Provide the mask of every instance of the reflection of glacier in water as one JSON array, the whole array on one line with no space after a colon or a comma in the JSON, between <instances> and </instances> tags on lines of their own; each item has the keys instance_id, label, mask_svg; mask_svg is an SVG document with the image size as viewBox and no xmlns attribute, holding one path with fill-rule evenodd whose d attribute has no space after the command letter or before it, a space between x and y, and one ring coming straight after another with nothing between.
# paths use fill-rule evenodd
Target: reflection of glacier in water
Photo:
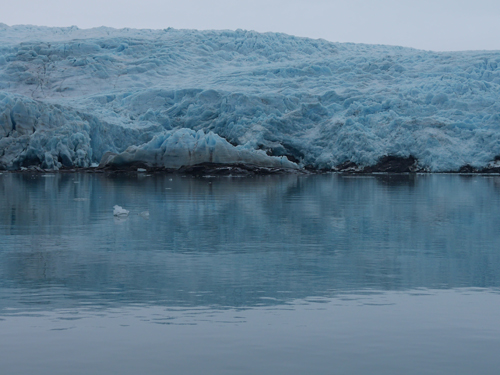
<instances>
[{"instance_id":1,"label":"reflection of glacier in water","mask_svg":"<svg viewBox=\"0 0 500 375\"><path fill-rule=\"evenodd\" d=\"M500 238L499 229L500 177L435 175L348 177L337 175L277 176L246 178L197 178L139 173L135 176L79 174L60 175L0 174L0 369L11 375L40 374L234 374L366 374L496 374L499 368L500 330L497 317L500 310ZM116 204L131 212L120 218L112 214Z\"/></svg>"},{"instance_id":2,"label":"reflection of glacier in water","mask_svg":"<svg viewBox=\"0 0 500 375\"><path fill-rule=\"evenodd\" d=\"M342 177L337 175L199 179L178 176L64 175L47 176L7 174L0 177L0 238L3 250L0 254L0 281L2 289L13 296L7 303L32 304L43 303L48 292L51 308L67 306L84 301L108 304L151 303L159 305L241 307L274 304L315 296L326 297L354 291L403 291L417 288L500 287L500 252L499 177L419 176ZM112 217L115 203L131 211L125 219ZM139 214L149 210L148 220Z\"/></svg>"}]
</instances>

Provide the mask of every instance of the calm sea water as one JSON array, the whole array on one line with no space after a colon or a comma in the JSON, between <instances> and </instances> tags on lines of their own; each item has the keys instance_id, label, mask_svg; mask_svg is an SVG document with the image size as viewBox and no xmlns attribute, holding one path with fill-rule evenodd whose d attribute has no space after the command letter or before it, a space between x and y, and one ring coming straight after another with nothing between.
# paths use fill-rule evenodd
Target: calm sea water
<instances>
[{"instance_id":1,"label":"calm sea water","mask_svg":"<svg viewBox=\"0 0 500 375\"><path fill-rule=\"evenodd\" d=\"M198 178L140 174L136 176L79 174L55 175L4 174L0 175L0 374L474 374L499 374L500 358L500 177L443 175L421 176L280 176L245 178ZM114 218L113 205L119 205L131 212L127 218Z\"/></svg>"}]
</instances>

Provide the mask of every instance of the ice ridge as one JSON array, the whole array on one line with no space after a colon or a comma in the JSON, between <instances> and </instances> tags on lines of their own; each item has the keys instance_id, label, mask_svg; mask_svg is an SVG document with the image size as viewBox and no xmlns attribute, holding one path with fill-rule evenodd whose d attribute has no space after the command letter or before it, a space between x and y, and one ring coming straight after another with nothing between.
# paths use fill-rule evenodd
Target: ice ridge
<instances>
[{"instance_id":1,"label":"ice ridge","mask_svg":"<svg viewBox=\"0 0 500 375\"><path fill-rule=\"evenodd\" d=\"M478 170L494 166L500 154L500 51L453 52L439 53L392 46L333 43L281 34L246 31L145 30L100 28L90 29L11 26L0 24L0 169L13 170L32 167L51 169L87 167L100 162L102 166L139 165L172 168L206 162L227 164L243 163L282 168L311 168L331 170L343 165L370 167L389 157L415 159L415 169L435 172L459 170L465 166Z\"/></svg>"}]
</instances>

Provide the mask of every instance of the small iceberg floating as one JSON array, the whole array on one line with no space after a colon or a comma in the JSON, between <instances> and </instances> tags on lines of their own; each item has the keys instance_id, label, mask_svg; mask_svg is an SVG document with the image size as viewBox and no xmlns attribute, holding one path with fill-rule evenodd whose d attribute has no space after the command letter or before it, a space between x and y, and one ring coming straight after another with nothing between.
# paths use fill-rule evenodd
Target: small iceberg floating
<instances>
[{"instance_id":1,"label":"small iceberg floating","mask_svg":"<svg viewBox=\"0 0 500 375\"><path fill-rule=\"evenodd\" d=\"M125 217L129 215L129 211L125 209L124 209L120 206L116 205L112 208L114 208L113 215L117 217Z\"/></svg>"},{"instance_id":2,"label":"small iceberg floating","mask_svg":"<svg viewBox=\"0 0 500 375\"><path fill-rule=\"evenodd\" d=\"M142 212L138 215L144 219L148 220L150 215L149 212L150 211L144 211Z\"/></svg>"}]
</instances>

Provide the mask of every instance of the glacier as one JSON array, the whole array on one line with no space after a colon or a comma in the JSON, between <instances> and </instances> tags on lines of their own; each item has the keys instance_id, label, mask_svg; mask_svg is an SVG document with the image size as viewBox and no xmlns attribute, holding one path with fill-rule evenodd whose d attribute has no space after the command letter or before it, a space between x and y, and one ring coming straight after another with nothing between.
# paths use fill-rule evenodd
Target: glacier
<instances>
[{"instance_id":1,"label":"glacier","mask_svg":"<svg viewBox=\"0 0 500 375\"><path fill-rule=\"evenodd\" d=\"M384 160L410 160L410 170L434 172L459 171L500 171L500 51L433 52L393 46L338 43L279 34L248 31L145 30L105 28L83 29L0 24L0 170L32 168L55 170L96 166L122 168L130 166L176 168L204 163L245 164L290 170L373 170Z\"/></svg>"}]
</instances>

